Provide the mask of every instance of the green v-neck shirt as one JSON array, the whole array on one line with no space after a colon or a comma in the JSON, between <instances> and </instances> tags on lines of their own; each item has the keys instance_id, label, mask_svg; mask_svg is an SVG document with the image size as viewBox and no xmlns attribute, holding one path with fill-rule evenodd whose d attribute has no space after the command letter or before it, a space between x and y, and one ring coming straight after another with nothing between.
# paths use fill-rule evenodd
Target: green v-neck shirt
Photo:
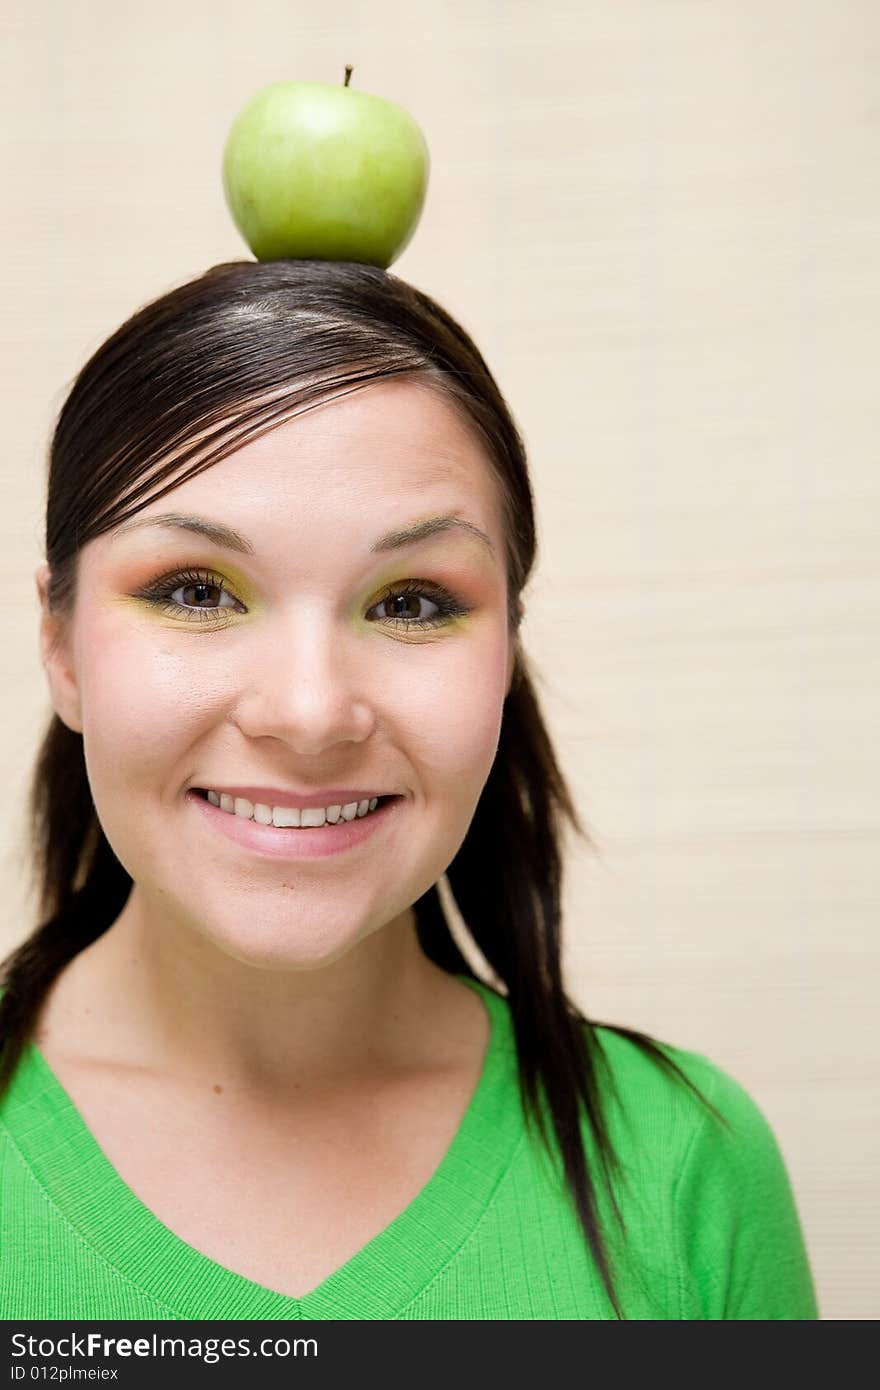
<instances>
[{"instance_id":1,"label":"green v-neck shirt","mask_svg":"<svg viewBox=\"0 0 880 1390\"><path fill-rule=\"evenodd\" d=\"M523 1117L518 1087L514 1033L507 1001L483 983L458 975L484 999L492 1029L478 1084L455 1136L428 1183L389 1225L308 1294L294 1298L260 1285L209 1258L174 1234L129 1188L106 1156L34 1042L29 1042L0 1106L0 1316L4 1319L428 1319L609 1319L615 1317L577 1220L555 1143L552 1163ZM666 1049L727 1119L729 1130L629 1040L605 1027L597 1029L620 1099L607 1098L610 1133L623 1165L623 1185L616 1189L626 1228L621 1235L605 1197L599 1201L624 1313L634 1319L815 1319L818 1315L812 1279L790 1182L775 1137L754 1101L730 1076L698 1053ZM598 1175L595 1149L585 1120L583 1130L591 1172Z\"/></svg>"}]
</instances>

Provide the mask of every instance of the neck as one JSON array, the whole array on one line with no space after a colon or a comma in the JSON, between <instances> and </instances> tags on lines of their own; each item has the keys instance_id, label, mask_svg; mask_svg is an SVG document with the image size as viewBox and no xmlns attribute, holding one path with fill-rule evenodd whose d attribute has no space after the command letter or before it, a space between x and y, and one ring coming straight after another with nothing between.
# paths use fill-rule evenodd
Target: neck
<instances>
[{"instance_id":1,"label":"neck","mask_svg":"<svg viewBox=\"0 0 880 1390\"><path fill-rule=\"evenodd\" d=\"M463 988L424 956L418 941L412 908L360 940L332 962L306 968L256 966L228 955L203 933L149 914L135 887L117 921L67 967L40 1022L39 1042L60 1029L82 1060L112 1059L115 1065L146 1069L190 1083L237 1086L249 1094L277 1095L347 1089L373 1079L435 1065L449 1042L450 1005Z\"/></svg>"}]
</instances>

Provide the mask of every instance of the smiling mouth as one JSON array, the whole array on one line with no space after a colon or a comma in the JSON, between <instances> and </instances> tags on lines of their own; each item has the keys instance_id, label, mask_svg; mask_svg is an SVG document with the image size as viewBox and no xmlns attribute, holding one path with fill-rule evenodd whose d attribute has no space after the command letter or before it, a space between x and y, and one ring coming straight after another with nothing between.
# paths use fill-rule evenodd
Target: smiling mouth
<instances>
[{"instance_id":1,"label":"smiling mouth","mask_svg":"<svg viewBox=\"0 0 880 1390\"><path fill-rule=\"evenodd\" d=\"M236 810L223 808L208 796L208 789L200 788L190 788L191 794L212 805L223 813L244 822L260 824L270 829L284 830L295 829L299 830L326 829L336 825L342 825L367 819L390 803L403 799L398 795L383 795L375 798L375 807L370 801L363 813L358 812L350 816L343 816L341 810L335 820L324 819L317 824L275 826L272 821L256 817L256 806L249 802L246 804L251 807L250 814L244 814ZM262 810L271 812L272 808L266 807ZM315 810L324 808L311 808Z\"/></svg>"}]
</instances>

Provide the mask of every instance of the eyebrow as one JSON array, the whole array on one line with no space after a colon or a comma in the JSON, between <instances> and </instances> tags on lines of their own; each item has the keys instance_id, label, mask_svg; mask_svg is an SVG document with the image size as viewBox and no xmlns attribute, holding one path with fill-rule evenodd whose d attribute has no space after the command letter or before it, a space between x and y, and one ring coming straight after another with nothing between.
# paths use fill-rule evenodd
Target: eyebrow
<instances>
[{"instance_id":1,"label":"eyebrow","mask_svg":"<svg viewBox=\"0 0 880 1390\"><path fill-rule=\"evenodd\" d=\"M186 531L200 536L223 548L245 554L256 554L253 545L247 538L234 529L200 516L174 513L167 513L122 523L116 529L117 534L147 527L159 527ZM495 549L489 536L475 524L452 513L428 518L384 535L371 546L371 553L381 553L397 549L454 529L462 529L479 540L495 558Z\"/></svg>"}]
</instances>

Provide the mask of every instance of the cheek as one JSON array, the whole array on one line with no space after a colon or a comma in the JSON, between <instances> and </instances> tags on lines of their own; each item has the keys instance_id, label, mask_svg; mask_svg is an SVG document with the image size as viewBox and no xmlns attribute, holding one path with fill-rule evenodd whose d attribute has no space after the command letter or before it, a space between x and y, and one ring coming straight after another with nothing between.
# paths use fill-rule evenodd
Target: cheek
<instances>
[{"instance_id":1,"label":"cheek","mask_svg":"<svg viewBox=\"0 0 880 1390\"><path fill-rule=\"evenodd\" d=\"M395 699L395 729L402 745L412 757L416 772L426 778L425 793L430 794L431 786L444 788L453 798L474 804L489 773L497 749L506 688L508 646L505 631L496 632L488 630L453 636L446 652L425 654L424 661L417 652Z\"/></svg>"},{"instance_id":2,"label":"cheek","mask_svg":"<svg viewBox=\"0 0 880 1390\"><path fill-rule=\"evenodd\" d=\"M81 691L84 748L96 796L139 783L152 787L179 772L188 752L221 724L235 706L236 674L228 659L215 660L211 634L181 636L142 616L131 623L117 613L98 610L78 632L76 656ZM507 633L499 623L467 618L457 631L424 646L388 643L377 690L367 694L377 718L377 741L399 746L428 795L431 787L464 804L476 803L497 750L506 684Z\"/></svg>"},{"instance_id":3,"label":"cheek","mask_svg":"<svg viewBox=\"0 0 880 1390\"><path fill-rule=\"evenodd\" d=\"M100 784L109 788L114 782L129 785L140 780L154 780L178 748L185 748L204 718L204 706L193 686L191 664L148 623L128 624L111 615L97 615L79 632L77 651L85 756L97 797Z\"/></svg>"}]
</instances>

